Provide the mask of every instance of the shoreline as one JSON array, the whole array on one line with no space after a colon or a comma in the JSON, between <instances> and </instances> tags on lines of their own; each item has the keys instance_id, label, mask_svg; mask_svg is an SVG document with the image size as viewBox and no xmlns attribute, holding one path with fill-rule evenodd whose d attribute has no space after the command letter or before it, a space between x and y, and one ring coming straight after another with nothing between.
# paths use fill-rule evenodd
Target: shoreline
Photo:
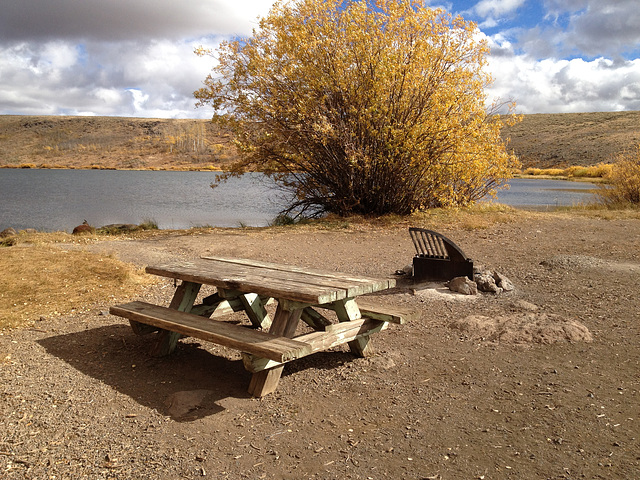
<instances>
[{"instance_id":1,"label":"shoreline","mask_svg":"<svg viewBox=\"0 0 640 480\"><path fill-rule=\"evenodd\" d=\"M112 167L100 165L72 166L68 165L28 164L19 164L15 165L0 165L0 169L58 170L99 170L122 171L173 171L180 172L182 171L221 172L227 171L219 165L210 164L202 167L190 166L176 166L158 167L132 168ZM536 179L545 180L558 180L582 182L598 184L599 183L606 183L606 179L602 177L576 176L556 175L536 175L520 173L516 173L510 178L519 179L532 180Z\"/></svg>"},{"instance_id":2,"label":"shoreline","mask_svg":"<svg viewBox=\"0 0 640 480\"><path fill-rule=\"evenodd\" d=\"M205 167L192 167L188 166L160 167L134 168L124 168L103 166L99 165L81 166L69 166L49 165L22 164L18 165L0 165L0 169L10 169L41 170L100 170L123 171L191 171L214 172L222 172L226 171L219 166L212 165Z\"/></svg>"}]
</instances>

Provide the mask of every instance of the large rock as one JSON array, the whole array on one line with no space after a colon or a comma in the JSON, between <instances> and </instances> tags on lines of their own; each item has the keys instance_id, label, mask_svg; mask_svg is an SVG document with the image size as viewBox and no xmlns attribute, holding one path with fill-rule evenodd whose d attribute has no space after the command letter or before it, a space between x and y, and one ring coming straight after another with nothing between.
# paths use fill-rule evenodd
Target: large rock
<instances>
[{"instance_id":1,"label":"large rock","mask_svg":"<svg viewBox=\"0 0 640 480\"><path fill-rule=\"evenodd\" d=\"M16 230L11 227L9 227L0 232L0 238L6 238L14 236L18 235L17 234Z\"/></svg>"},{"instance_id":2,"label":"large rock","mask_svg":"<svg viewBox=\"0 0 640 480\"><path fill-rule=\"evenodd\" d=\"M497 285L493 275L491 272L483 272L474 276L474 279L477 285L479 291L493 293L501 293L502 289Z\"/></svg>"},{"instance_id":3,"label":"large rock","mask_svg":"<svg viewBox=\"0 0 640 480\"><path fill-rule=\"evenodd\" d=\"M83 224L77 226L73 229L72 233L75 235L83 234L87 233L91 233L91 234L95 233L95 229L92 227L85 221Z\"/></svg>"}]
</instances>

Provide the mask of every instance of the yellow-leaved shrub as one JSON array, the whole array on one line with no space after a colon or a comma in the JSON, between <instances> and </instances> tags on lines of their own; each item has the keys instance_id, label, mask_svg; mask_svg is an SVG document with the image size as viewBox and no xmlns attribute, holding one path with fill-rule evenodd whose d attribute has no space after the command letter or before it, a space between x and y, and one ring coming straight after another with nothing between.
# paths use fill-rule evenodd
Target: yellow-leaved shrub
<instances>
[{"instance_id":1,"label":"yellow-leaved shrub","mask_svg":"<svg viewBox=\"0 0 640 480\"><path fill-rule=\"evenodd\" d=\"M605 185L599 190L599 194L605 203L613 205L640 205L640 144L638 144L634 150L620 154L616 162L612 167L607 177L607 185Z\"/></svg>"},{"instance_id":2,"label":"yellow-leaved shrub","mask_svg":"<svg viewBox=\"0 0 640 480\"><path fill-rule=\"evenodd\" d=\"M488 52L486 41L480 39L476 25L437 9L429 8L424 0L301 0L293 2L276 2L268 16L260 20L251 37L223 43L216 51L197 49L197 54L213 56L217 62L203 88L194 93L200 105L209 104L214 108L214 120L232 129L242 157L229 174L239 174L248 170L259 170L273 176L291 193L289 212L353 214L405 214L424 208L466 205L496 191L519 163L506 149L499 132L503 124L516 121L515 114L499 115L487 112L485 89L492 81L484 69Z\"/></svg>"}]
</instances>

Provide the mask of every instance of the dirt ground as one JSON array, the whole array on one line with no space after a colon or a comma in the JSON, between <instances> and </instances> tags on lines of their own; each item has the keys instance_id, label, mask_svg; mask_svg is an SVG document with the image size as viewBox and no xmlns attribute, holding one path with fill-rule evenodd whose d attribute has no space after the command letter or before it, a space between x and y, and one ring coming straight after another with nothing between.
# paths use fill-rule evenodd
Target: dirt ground
<instances>
[{"instance_id":1,"label":"dirt ground","mask_svg":"<svg viewBox=\"0 0 640 480\"><path fill-rule=\"evenodd\" d=\"M259 400L246 394L250 377L236 352L185 338L170 357L155 358L148 355L148 338L135 336L124 320L108 315L109 299L85 314L49 319L0 335L0 352L8 352L0 362L0 477L8 479L198 478L233 479L595 479L640 479L640 324L638 298L640 291L640 219L609 220L548 213L476 230L440 228L476 262L507 275L517 287L512 293L466 296L450 293L440 285L420 287L399 276L398 287L377 297L381 303L418 308L419 317L404 325L394 325L373 337L377 355L368 359L355 358L343 347L288 363L277 391ZM206 254L247 257L387 277L410 262L414 251L406 228L369 228L327 231L306 229L224 230L196 235L166 234L149 239L100 242L89 247L97 251L114 252L123 260L143 265L171 258L191 258ZM172 282L160 281L147 289L144 300L167 304L175 288Z\"/></svg>"}]
</instances>

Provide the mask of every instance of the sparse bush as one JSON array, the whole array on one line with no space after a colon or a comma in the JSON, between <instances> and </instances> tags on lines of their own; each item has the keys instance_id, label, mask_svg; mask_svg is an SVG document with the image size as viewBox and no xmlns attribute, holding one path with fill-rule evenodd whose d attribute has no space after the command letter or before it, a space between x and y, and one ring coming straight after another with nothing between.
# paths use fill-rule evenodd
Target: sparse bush
<instances>
[{"instance_id":1,"label":"sparse bush","mask_svg":"<svg viewBox=\"0 0 640 480\"><path fill-rule=\"evenodd\" d=\"M140 229L145 230L155 230L159 229L157 221L153 219L145 219L139 226Z\"/></svg>"},{"instance_id":2,"label":"sparse bush","mask_svg":"<svg viewBox=\"0 0 640 480\"><path fill-rule=\"evenodd\" d=\"M285 214L280 214L274 218L270 224L270 226L285 226L294 225L296 222L295 218Z\"/></svg>"},{"instance_id":3,"label":"sparse bush","mask_svg":"<svg viewBox=\"0 0 640 480\"><path fill-rule=\"evenodd\" d=\"M608 185L603 186L598 193L605 203L611 205L636 205L640 204L640 145L639 143L633 151L621 154L607 177Z\"/></svg>"},{"instance_id":4,"label":"sparse bush","mask_svg":"<svg viewBox=\"0 0 640 480\"><path fill-rule=\"evenodd\" d=\"M605 178L610 175L613 169L613 164L608 164L600 163L594 166L588 167L587 176L594 178Z\"/></svg>"},{"instance_id":5,"label":"sparse bush","mask_svg":"<svg viewBox=\"0 0 640 480\"><path fill-rule=\"evenodd\" d=\"M0 241L0 247L8 247L13 246L17 244L17 238L15 237L8 237L6 238L1 238Z\"/></svg>"}]
</instances>

